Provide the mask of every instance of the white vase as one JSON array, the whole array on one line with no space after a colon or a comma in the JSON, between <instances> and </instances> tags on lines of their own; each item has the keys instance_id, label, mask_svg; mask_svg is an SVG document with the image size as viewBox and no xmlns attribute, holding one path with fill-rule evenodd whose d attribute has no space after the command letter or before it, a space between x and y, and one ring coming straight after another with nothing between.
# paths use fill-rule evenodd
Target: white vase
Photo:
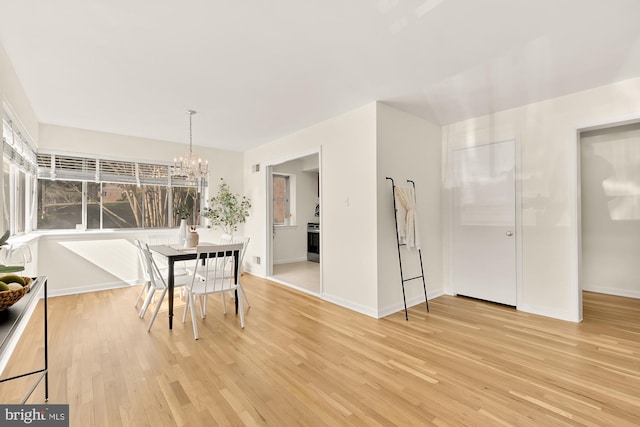
<instances>
[{"instance_id":1,"label":"white vase","mask_svg":"<svg viewBox=\"0 0 640 427\"><path fill-rule=\"evenodd\" d=\"M187 235L188 229L187 220L185 219L181 219L180 228L179 227L178 238L178 245L182 246L186 243L185 242Z\"/></svg>"}]
</instances>

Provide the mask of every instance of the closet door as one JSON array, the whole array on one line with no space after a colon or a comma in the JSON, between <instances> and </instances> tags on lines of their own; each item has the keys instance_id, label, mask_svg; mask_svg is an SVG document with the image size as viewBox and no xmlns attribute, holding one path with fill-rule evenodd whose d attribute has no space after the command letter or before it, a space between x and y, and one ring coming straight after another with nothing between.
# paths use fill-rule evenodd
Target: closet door
<instances>
[{"instance_id":1,"label":"closet door","mask_svg":"<svg viewBox=\"0 0 640 427\"><path fill-rule=\"evenodd\" d=\"M452 153L453 183L452 275L453 286L456 294L516 306L516 298L515 177L515 141L509 141L456 150Z\"/></svg>"}]
</instances>

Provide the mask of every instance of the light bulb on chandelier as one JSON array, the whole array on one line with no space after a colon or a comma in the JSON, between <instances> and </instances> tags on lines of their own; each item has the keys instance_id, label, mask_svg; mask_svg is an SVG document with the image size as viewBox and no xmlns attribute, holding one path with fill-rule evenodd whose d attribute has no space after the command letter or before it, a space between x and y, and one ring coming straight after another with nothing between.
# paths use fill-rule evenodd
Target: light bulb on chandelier
<instances>
[{"instance_id":1,"label":"light bulb on chandelier","mask_svg":"<svg viewBox=\"0 0 640 427\"><path fill-rule=\"evenodd\" d=\"M187 110L187 114L189 115L189 153L183 157L178 158L174 158L174 163L172 169L172 177L186 181L188 184L197 185L199 189L204 181L206 181L208 174L208 161L202 162L202 159L193 154L192 129L192 116L197 112L193 110Z\"/></svg>"}]
</instances>

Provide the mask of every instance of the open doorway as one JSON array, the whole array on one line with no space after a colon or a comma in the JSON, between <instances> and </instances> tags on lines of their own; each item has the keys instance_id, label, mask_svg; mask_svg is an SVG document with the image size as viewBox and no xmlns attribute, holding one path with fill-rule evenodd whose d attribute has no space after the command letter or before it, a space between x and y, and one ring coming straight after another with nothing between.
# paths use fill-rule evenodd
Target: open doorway
<instances>
[{"instance_id":1,"label":"open doorway","mask_svg":"<svg viewBox=\"0 0 640 427\"><path fill-rule=\"evenodd\" d=\"M285 160L269 166L267 170L267 206L269 211L267 228L269 232L268 278L311 294L321 295L321 276L320 213L320 157L318 151L304 156Z\"/></svg>"},{"instance_id":2,"label":"open doorway","mask_svg":"<svg viewBox=\"0 0 640 427\"><path fill-rule=\"evenodd\" d=\"M579 158L580 212L579 245L580 269L579 273L581 290L635 298L640 298L640 285L637 279L640 274L640 265L637 261L640 254L640 241L637 237L640 232L640 143L640 123L629 123L583 131L579 135Z\"/></svg>"}]
</instances>

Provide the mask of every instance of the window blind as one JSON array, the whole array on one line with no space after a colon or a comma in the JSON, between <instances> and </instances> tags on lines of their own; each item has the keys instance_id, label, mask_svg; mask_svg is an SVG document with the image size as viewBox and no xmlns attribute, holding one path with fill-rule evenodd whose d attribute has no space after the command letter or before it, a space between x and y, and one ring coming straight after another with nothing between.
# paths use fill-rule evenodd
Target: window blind
<instances>
[{"instance_id":1,"label":"window blind","mask_svg":"<svg viewBox=\"0 0 640 427\"><path fill-rule=\"evenodd\" d=\"M71 155L63 153L47 152L38 152L37 157L37 175L39 179L90 181L118 183L177 186L191 187L206 186L207 182L194 183L184 179L171 178L169 164L130 161Z\"/></svg>"},{"instance_id":2,"label":"window blind","mask_svg":"<svg viewBox=\"0 0 640 427\"><path fill-rule=\"evenodd\" d=\"M36 155L30 144L22 134L15 126L13 120L3 118L3 127L2 131L3 143L2 151L5 158L26 172L32 173L36 173Z\"/></svg>"}]
</instances>

